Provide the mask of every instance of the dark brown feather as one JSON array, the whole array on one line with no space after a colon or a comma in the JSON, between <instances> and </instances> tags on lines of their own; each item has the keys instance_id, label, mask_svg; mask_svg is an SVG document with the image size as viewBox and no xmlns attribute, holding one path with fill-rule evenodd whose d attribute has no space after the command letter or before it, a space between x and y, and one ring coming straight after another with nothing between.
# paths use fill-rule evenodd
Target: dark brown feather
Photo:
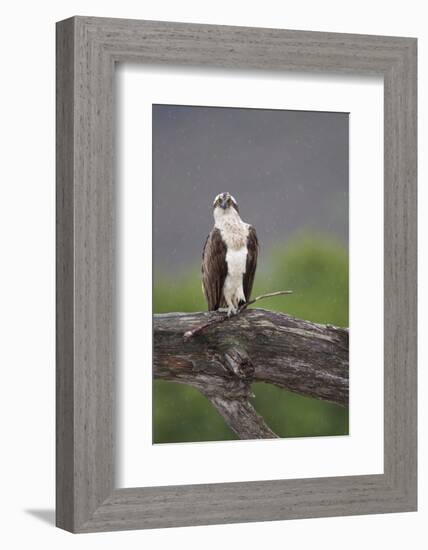
<instances>
[{"instance_id":1,"label":"dark brown feather","mask_svg":"<svg viewBox=\"0 0 428 550\"><path fill-rule=\"evenodd\" d=\"M248 235L247 240L247 250L246 271L243 277L243 289L245 298L247 303L249 301L252 289L257 265L258 251L259 246L257 236L254 227L250 226Z\"/></svg>"},{"instance_id":2,"label":"dark brown feather","mask_svg":"<svg viewBox=\"0 0 428 550\"><path fill-rule=\"evenodd\" d=\"M226 246L223 240L219 229L213 228L206 241L204 246L202 258L202 283L203 289L208 305L209 311L217 310L221 307L226 307L223 295L223 287L227 274L226 251Z\"/></svg>"}]
</instances>

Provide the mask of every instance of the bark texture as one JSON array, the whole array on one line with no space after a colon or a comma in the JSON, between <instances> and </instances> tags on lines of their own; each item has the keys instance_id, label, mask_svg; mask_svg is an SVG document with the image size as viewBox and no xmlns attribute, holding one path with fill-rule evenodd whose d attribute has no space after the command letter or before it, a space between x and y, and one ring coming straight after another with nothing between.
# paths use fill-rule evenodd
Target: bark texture
<instances>
[{"instance_id":1,"label":"bark texture","mask_svg":"<svg viewBox=\"0 0 428 550\"><path fill-rule=\"evenodd\" d=\"M328 325L322 325L294 318L288 315L260 309L249 309L223 322L217 322L225 313L213 312L158 314L154 316L154 378L192 385L208 398L234 432L242 439L272 438L277 437L255 410L249 401L252 382L266 382L303 395L325 400L344 406L348 406L349 380L349 357L348 330ZM190 337L183 336L206 324L206 328Z\"/></svg>"}]
</instances>

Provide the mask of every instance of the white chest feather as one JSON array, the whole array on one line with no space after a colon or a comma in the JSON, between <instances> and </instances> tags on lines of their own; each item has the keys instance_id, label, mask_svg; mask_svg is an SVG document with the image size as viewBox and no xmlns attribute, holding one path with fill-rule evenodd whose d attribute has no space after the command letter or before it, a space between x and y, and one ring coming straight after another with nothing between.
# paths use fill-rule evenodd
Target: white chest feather
<instances>
[{"instance_id":1,"label":"white chest feather","mask_svg":"<svg viewBox=\"0 0 428 550\"><path fill-rule=\"evenodd\" d=\"M226 255L226 261L228 268L228 273L225 282L224 290L232 294L232 301L235 294L237 300L244 299L243 294L243 276L246 270L247 250L246 246L236 250L232 249L229 249Z\"/></svg>"},{"instance_id":2,"label":"white chest feather","mask_svg":"<svg viewBox=\"0 0 428 550\"><path fill-rule=\"evenodd\" d=\"M249 231L249 224L242 221L238 213L232 207L226 211L216 208L214 212L215 223L215 227L219 229L228 249L238 250L247 246L247 239Z\"/></svg>"}]
</instances>

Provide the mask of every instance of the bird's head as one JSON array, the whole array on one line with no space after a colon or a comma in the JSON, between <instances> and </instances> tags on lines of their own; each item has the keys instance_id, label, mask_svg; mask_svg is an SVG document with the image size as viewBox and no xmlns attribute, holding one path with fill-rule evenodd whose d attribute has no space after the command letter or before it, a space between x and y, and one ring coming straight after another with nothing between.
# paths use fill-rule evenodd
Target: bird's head
<instances>
[{"instance_id":1,"label":"bird's head","mask_svg":"<svg viewBox=\"0 0 428 550\"><path fill-rule=\"evenodd\" d=\"M234 197L228 192L224 192L217 195L214 200L213 205L214 213L223 214L228 213L232 209L239 213L238 205Z\"/></svg>"}]
</instances>

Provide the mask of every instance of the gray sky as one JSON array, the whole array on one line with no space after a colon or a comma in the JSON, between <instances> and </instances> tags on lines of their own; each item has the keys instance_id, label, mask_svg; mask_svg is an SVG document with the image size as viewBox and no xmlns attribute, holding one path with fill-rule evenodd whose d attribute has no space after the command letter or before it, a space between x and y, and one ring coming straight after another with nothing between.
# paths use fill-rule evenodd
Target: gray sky
<instances>
[{"instance_id":1,"label":"gray sky","mask_svg":"<svg viewBox=\"0 0 428 550\"><path fill-rule=\"evenodd\" d=\"M256 227L263 252L267 252L271 245L286 241L296 232L308 229L335 235L347 245L348 241L348 114L322 112L153 105L153 236L155 269L174 270L187 266L189 262L199 262L205 239L213 224L212 201L219 192L229 191L237 199L242 218Z\"/></svg>"}]
</instances>

